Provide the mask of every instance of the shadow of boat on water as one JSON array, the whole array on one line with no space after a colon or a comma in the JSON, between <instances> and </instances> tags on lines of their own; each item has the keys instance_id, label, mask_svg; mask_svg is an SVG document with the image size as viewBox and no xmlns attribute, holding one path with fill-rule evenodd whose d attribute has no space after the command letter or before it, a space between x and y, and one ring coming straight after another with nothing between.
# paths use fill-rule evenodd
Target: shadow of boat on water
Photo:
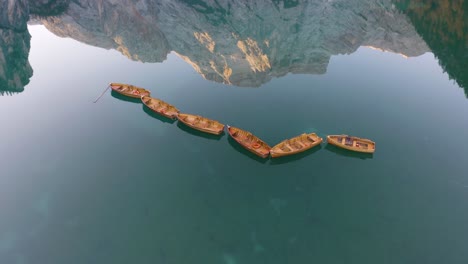
<instances>
[{"instance_id":1,"label":"shadow of boat on water","mask_svg":"<svg viewBox=\"0 0 468 264\"><path fill-rule=\"evenodd\" d=\"M145 105L143 103L143 107L142 108L145 113L154 118L157 119L162 122L167 123L173 124L176 120L177 119L174 119L168 118L159 114L155 112Z\"/></svg>"},{"instance_id":2,"label":"shadow of boat on water","mask_svg":"<svg viewBox=\"0 0 468 264\"><path fill-rule=\"evenodd\" d=\"M111 92L111 96L117 99L128 102L135 103L142 103L140 98L134 98L126 96L123 95L118 93L113 90Z\"/></svg>"},{"instance_id":3,"label":"shadow of boat on water","mask_svg":"<svg viewBox=\"0 0 468 264\"><path fill-rule=\"evenodd\" d=\"M242 146L230 136L228 136L228 142L234 149L240 153L249 157L258 162L263 164L265 163L269 160L268 156L267 158L262 158L252 153L246 149Z\"/></svg>"},{"instance_id":4,"label":"shadow of boat on water","mask_svg":"<svg viewBox=\"0 0 468 264\"><path fill-rule=\"evenodd\" d=\"M322 149L322 144L319 145L314 147L313 148L300 153L288 156L279 157L275 158L271 158L270 164L273 165L278 165L292 162L297 161L315 153Z\"/></svg>"},{"instance_id":5,"label":"shadow of boat on water","mask_svg":"<svg viewBox=\"0 0 468 264\"><path fill-rule=\"evenodd\" d=\"M186 125L179 121L178 120L177 125L181 130L182 130L190 134L195 136L204 138L212 140L216 140L218 141L224 136L225 132L223 131L220 135L216 135L203 132L196 130Z\"/></svg>"},{"instance_id":6,"label":"shadow of boat on water","mask_svg":"<svg viewBox=\"0 0 468 264\"><path fill-rule=\"evenodd\" d=\"M336 146L329 144L328 143L325 147L325 149L341 156L356 158L364 160L367 159L372 159L373 157L373 153L364 153L352 151L345 149L340 148Z\"/></svg>"}]
</instances>

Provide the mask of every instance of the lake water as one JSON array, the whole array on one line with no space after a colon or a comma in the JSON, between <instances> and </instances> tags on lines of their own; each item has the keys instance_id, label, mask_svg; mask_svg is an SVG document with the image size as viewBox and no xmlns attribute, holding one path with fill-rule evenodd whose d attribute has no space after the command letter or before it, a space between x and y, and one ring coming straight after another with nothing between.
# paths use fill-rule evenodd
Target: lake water
<instances>
[{"instance_id":1,"label":"lake water","mask_svg":"<svg viewBox=\"0 0 468 264\"><path fill-rule=\"evenodd\" d=\"M143 54L152 50L143 46L133 61L114 49L108 50L67 38L59 38L41 25L28 26L32 37L29 58L34 73L24 91L0 97L2 120L0 152L0 263L142 263L176 264L201 263L237 264L258 263L438 263L468 263L468 221L468 102L462 85L464 73L452 73L453 60L444 60L446 52L432 51L428 35L424 35L416 16L409 12L406 23L423 36L419 40L398 42L378 26L375 36L359 44L345 34L334 40L322 41L317 45L330 52L329 61L324 55L310 56L313 52L295 53L305 43L292 41L296 46L275 46L275 36L270 39L269 63L247 38L236 46L248 45L245 55L248 67L241 63L232 67L232 75L220 73L220 57L206 59L194 50L190 56L181 52L193 49L184 45L174 46L162 63L143 63ZM127 99L108 91L97 103L93 103L110 82L130 83L150 90L153 96L175 105L183 112L202 115L252 132L271 145L305 132L314 132L321 136L344 133L372 139L377 143L374 155L352 153L326 144L298 155L279 159L261 159L243 149L225 133L219 137L206 135L152 113L137 100ZM286 66L271 57L289 52L294 55ZM332 52L346 40L359 48ZM202 43L208 45L215 36L193 35ZM227 64L241 60L236 54L226 55ZM412 50L417 42L421 50Z\"/></svg>"}]
</instances>

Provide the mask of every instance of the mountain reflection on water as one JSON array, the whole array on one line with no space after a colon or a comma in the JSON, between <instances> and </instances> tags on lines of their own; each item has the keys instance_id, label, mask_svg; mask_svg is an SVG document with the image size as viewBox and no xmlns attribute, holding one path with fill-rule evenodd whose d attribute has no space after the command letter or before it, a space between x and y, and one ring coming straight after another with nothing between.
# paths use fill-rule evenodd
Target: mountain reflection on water
<instances>
[{"instance_id":1,"label":"mountain reflection on water","mask_svg":"<svg viewBox=\"0 0 468 264\"><path fill-rule=\"evenodd\" d=\"M28 20L27 8L49 30L59 36L72 38L87 44L108 49L115 49L131 59L146 62L163 62L170 52L174 51L206 79L227 84L248 87L258 87L275 77L283 76L289 73L324 74L332 55L353 53L361 46L367 46L408 56L418 56L432 50L437 57L444 70L464 88L468 90L468 78L466 73L467 17L463 15L467 8L465 0L449 1L445 4L434 0L386 0L290 1L269 0L253 1L213 1L191 0L164 1L136 0L131 3L107 0L96 1L92 0L55 0L22 1L3 1L2 17L14 17L17 21L0 19L0 32L4 41L0 40L0 90L20 92L32 76L32 70L27 61L30 37L25 26ZM16 14L4 14L12 9Z\"/></svg>"},{"instance_id":2,"label":"mountain reflection on water","mask_svg":"<svg viewBox=\"0 0 468 264\"><path fill-rule=\"evenodd\" d=\"M468 97L468 1L462 0L397 0L395 5L407 15L418 32L422 37L436 57L439 59L439 63L444 70L449 74L450 78L456 80L459 86L463 87Z\"/></svg>"}]
</instances>

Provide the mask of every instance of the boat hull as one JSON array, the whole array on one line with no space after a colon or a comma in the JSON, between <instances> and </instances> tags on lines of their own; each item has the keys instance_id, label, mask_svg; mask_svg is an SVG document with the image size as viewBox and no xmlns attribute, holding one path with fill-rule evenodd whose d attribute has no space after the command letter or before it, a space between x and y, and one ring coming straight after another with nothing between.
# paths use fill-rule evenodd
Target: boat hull
<instances>
[{"instance_id":1,"label":"boat hull","mask_svg":"<svg viewBox=\"0 0 468 264\"><path fill-rule=\"evenodd\" d=\"M267 158L270 154L271 147L263 141L249 132L235 127L227 126L229 135L237 142L246 149L252 153L262 158ZM242 134L244 136L239 136L238 134Z\"/></svg>"},{"instance_id":2,"label":"boat hull","mask_svg":"<svg viewBox=\"0 0 468 264\"><path fill-rule=\"evenodd\" d=\"M312 148L321 144L323 139L319 137L314 133L308 134L303 134L293 138L285 140L276 145L270 150L270 154L272 158L294 155L308 150Z\"/></svg>"},{"instance_id":3,"label":"boat hull","mask_svg":"<svg viewBox=\"0 0 468 264\"><path fill-rule=\"evenodd\" d=\"M177 118L179 111L176 107L165 102L165 101L147 96L142 96L141 99L143 104L153 111L154 112L171 119L177 119ZM157 106L153 105L157 103Z\"/></svg>"},{"instance_id":4,"label":"boat hull","mask_svg":"<svg viewBox=\"0 0 468 264\"><path fill-rule=\"evenodd\" d=\"M364 153L374 153L375 151L375 144L376 143L371 140L347 135L331 135L327 136L327 143L334 145L338 147L352 151Z\"/></svg>"},{"instance_id":5,"label":"boat hull","mask_svg":"<svg viewBox=\"0 0 468 264\"><path fill-rule=\"evenodd\" d=\"M110 83L110 86L112 90L122 95L134 98L141 98L141 96L149 96L150 92L146 89L127 84L117 83Z\"/></svg>"},{"instance_id":6,"label":"boat hull","mask_svg":"<svg viewBox=\"0 0 468 264\"><path fill-rule=\"evenodd\" d=\"M196 115L184 114L178 114L178 120L185 125L196 130L207 133L217 135L221 135L224 130L224 124L221 123L215 120L210 119L200 116ZM210 123L215 127L203 127L203 124L207 124ZM197 119L201 121L197 123L193 121Z\"/></svg>"}]
</instances>

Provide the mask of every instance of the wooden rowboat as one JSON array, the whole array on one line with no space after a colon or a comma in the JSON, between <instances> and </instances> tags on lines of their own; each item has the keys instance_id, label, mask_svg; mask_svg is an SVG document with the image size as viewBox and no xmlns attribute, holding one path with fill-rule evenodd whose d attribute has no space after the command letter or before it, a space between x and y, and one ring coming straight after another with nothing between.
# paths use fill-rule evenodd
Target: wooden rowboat
<instances>
[{"instance_id":1,"label":"wooden rowboat","mask_svg":"<svg viewBox=\"0 0 468 264\"><path fill-rule=\"evenodd\" d=\"M230 136L242 146L246 149L255 154L263 158L267 158L269 156L271 148L269 145L251 133L247 131L234 127L228 125L227 127Z\"/></svg>"},{"instance_id":2,"label":"wooden rowboat","mask_svg":"<svg viewBox=\"0 0 468 264\"><path fill-rule=\"evenodd\" d=\"M224 128L224 124L221 123L215 120L210 119L197 115L179 113L178 116L178 120L184 124L194 129L204 132L212 134L219 135L223 132Z\"/></svg>"},{"instance_id":3,"label":"wooden rowboat","mask_svg":"<svg viewBox=\"0 0 468 264\"><path fill-rule=\"evenodd\" d=\"M367 153L374 153L375 149L375 142L371 141L372 140L352 136L344 135L328 135L327 138L327 142L330 144L346 149L353 151Z\"/></svg>"},{"instance_id":4,"label":"wooden rowboat","mask_svg":"<svg viewBox=\"0 0 468 264\"><path fill-rule=\"evenodd\" d=\"M127 84L115 83L110 83L110 86L112 90L123 95L128 96L134 98L139 98L142 96L149 96L150 92L146 89Z\"/></svg>"},{"instance_id":5,"label":"wooden rowboat","mask_svg":"<svg viewBox=\"0 0 468 264\"><path fill-rule=\"evenodd\" d=\"M290 139L285 140L276 145L270 150L270 154L272 158L296 154L305 151L314 147L318 145L323 141L321 137L318 136L314 133L306 134L304 133L300 135Z\"/></svg>"},{"instance_id":6,"label":"wooden rowboat","mask_svg":"<svg viewBox=\"0 0 468 264\"><path fill-rule=\"evenodd\" d=\"M153 111L164 116L168 118L175 119L176 119L179 112L179 110L175 107L159 99L150 97L148 96L142 96L141 99L144 105L145 105Z\"/></svg>"}]
</instances>

